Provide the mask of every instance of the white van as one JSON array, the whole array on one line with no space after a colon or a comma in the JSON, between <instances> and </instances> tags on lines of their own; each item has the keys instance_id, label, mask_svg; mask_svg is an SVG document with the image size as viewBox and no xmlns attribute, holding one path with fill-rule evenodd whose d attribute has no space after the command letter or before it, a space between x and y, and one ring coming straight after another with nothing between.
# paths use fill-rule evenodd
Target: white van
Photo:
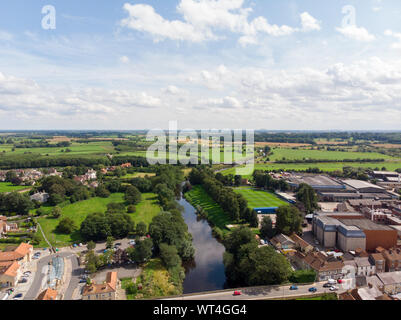
<instances>
[{"instance_id":1,"label":"white van","mask_svg":"<svg viewBox=\"0 0 401 320\"><path fill-rule=\"evenodd\" d=\"M333 285L337 283L337 281L333 279L328 279L328 283Z\"/></svg>"}]
</instances>

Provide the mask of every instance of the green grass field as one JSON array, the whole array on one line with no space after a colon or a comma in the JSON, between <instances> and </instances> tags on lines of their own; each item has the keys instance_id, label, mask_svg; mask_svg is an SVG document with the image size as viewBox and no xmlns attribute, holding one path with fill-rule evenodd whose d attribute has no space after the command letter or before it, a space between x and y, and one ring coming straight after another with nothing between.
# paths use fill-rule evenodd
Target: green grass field
<instances>
[{"instance_id":1,"label":"green grass field","mask_svg":"<svg viewBox=\"0 0 401 320\"><path fill-rule=\"evenodd\" d=\"M71 218L75 223L78 229L88 214L98 212L105 212L107 208L107 204L113 202L119 203L124 202L122 193L116 193L107 198L93 198L68 205L62 208L62 214L60 218L56 219L48 217L49 218L39 218L38 221L41 225L44 232L48 240L56 247L61 247L70 245L70 244L82 241L78 231L70 235L58 234L54 232L60 220L65 217Z\"/></svg>"},{"instance_id":2,"label":"green grass field","mask_svg":"<svg viewBox=\"0 0 401 320\"><path fill-rule=\"evenodd\" d=\"M101 154L110 153L115 151L113 146L110 141L98 141L100 142L81 143L73 142L70 147L65 147L33 148L15 148L13 152L14 145L0 145L0 152L5 151L4 157L15 155L22 155L26 153L38 154L38 155L61 156L75 156L80 155ZM64 152L67 148L71 150L71 152Z\"/></svg>"},{"instance_id":3,"label":"green grass field","mask_svg":"<svg viewBox=\"0 0 401 320\"><path fill-rule=\"evenodd\" d=\"M362 159L376 159L395 160L396 158L391 157L391 156L373 152L358 152L352 151L348 152L338 151L316 150L301 149L281 148L276 148L272 150L273 154L269 157L271 161L278 161L284 158L287 160L302 160L307 159L320 160L342 160L347 159L351 160Z\"/></svg>"},{"instance_id":4,"label":"green grass field","mask_svg":"<svg viewBox=\"0 0 401 320\"><path fill-rule=\"evenodd\" d=\"M152 193L143 193L142 196L142 200L136 207L136 212L131 214L130 214L132 219L135 223L136 224L140 222L144 222L148 225L150 224L153 218L161 212L161 209L158 203L157 196L156 194Z\"/></svg>"},{"instance_id":5,"label":"green grass field","mask_svg":"<svg viewBox=\"0 0 401 320\"><path fill-rule=\"evenodd\" d=\"M239 194L243 195L248 202L248 206L252 209L256 208L269 207L278 207L282 206L289 205L288 203L278 198L278 197L271 193L264 191L251 188L235 188L234 191Z\"/></svg>"},{"instance_id":6,"label":"green grass field","mask_svg":"<svg viewBox=\"0 0 401 320\"><path fill-rule=\"evenodd\" d=\"M388 171L394 171L401 168L401 161L395 162L389 162L382 162L362 163L356 162L340 163L342 162L334 163L307 163L285 164L273 163L259 164L261 163L255 164L255 170L269 171L276 170L280 170L289 171L293 170L298 171L304 171L310 168L318 168L325 172L342 171L343 167L348 167L361 168L372 169L385 167ZM236 168L231 168L221 172L223 175L236 174ZM251 174L247 176L244 176L244 178L251 178Z\"/></svg>"},{"instance_id":7,"label":"green grass field","mask_svg":"<svg viewBox=\"0 0 401 320\"><path fill-rule=\"evenodd\" d=\"M191 191L190 191L185 194L186 199L196 208L196 206L200 206L206 211L208 215L208 219L216 226L223 230L223 231L228 232L225 226L232 223L232 222L228 214L224 212L221 208L205 191L202 186L194 186Z\"/></svg>"},{"instance_id":8,"label":"green grass field","mask_svg":"<svg viewBox=\"0 0 401 320\"><path fill-rule=\"evenodd\" d=\"M107 198L93 198L68 205L62 208L62 215L59 219L49 218L39 218L38 221L41 225L45 234L48 239L54 246L59 247L67 246L74 243L81 242L82 240L78 231L70 235L58 234L54 232L60 220L64 217L68 217L75 221L78 228L84 220L88 214L98 212L105 212L107 208L107 204L114 202L119 203L124 203L124 195L121 193L116 193ZM156 198L156 195L152 193L147 194L142 194L142 201L137 206L136 212L131 214L132 219L136 224L141 221L149 224L154 216L155 216L161 211ZM39 246L47 246L45 242L42 240ZM50 212L52 208L45 208Z\"/></svg>"},{"instance_id":9,"label":"green grass field","mask_svg":"<svg viewBox=\"0 0 401 320\"><path fill-rule=\"evenodd\" d=\"M13 186L11 183L7 182L0 182L0 193L10 192L22 190L26 189L30 189L30 187L24 186Z\"/></svg>"}]
</instances>

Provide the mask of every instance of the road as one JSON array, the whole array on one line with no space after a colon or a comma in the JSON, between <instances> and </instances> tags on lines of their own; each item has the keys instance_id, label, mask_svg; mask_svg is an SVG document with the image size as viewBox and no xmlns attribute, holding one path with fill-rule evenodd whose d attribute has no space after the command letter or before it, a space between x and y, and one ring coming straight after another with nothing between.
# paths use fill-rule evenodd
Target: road
<instances>
[{"instance_id":1,"label":"road","mask_svg":"<svg viewBox=\"0 0 401 320\"><path fill-rule=\"evenodd\" d=\"M61 252L59 253L50 255L45 257L41 259L37 262L37 271L34 275L34 279L30 288L26 294L23 300L35 300L41 291L46 288L46 284L48 268L49 263L53 257L58 256L68 259L70 259L72 267L72 272L71 279L66 290L65 295L65 299L71 299L73 291L78 285L80 277L83 273L83 269L79 268L77 259L76 255L71 252Z\"/></svg>"},{"instance_id":2,"label":"road","mask_svg":"<svg viewBox=\"0 0 401 320\"><path fill-rule=\"evenodd\" d=\"M312 285L308 285L298 286L298 290L290 290L290 285L284 286L272 286L266 287L250 288L238 289L242 294L238 296L233 296L234 289L227 291L199 294L184 296L174 298L162 299L165 300L235 300L257 300L280 299L301 296L309 296L314 293L308 291L312 286L317 288L316 294L330 293L330 289L322 287L327 282L320 282ZM336 293L341 293L345 291L341 289Z\"/></svg>"}]
</instances>

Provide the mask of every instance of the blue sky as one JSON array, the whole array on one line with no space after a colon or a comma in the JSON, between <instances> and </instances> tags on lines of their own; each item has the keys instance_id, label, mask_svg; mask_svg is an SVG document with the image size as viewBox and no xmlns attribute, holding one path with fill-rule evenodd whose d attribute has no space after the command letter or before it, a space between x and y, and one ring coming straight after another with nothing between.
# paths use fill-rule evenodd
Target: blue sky
<instances>
[{"instance_id":1,"label":"blue sky","mask_svg":"<svg viewBox=\"0 0 401 320\"><path fill-rule=\"evenodd\" d=\"M0 3L0 125L2 129L125 129L166 128L169 120L177 120L180 128L191 128L320 129L398 129L401 118L401 4L396 0L360 0L356 1L280 0L205 0L113 1L77 0L29 1L14 0ZM56 30L42 29L42 7L51 4L56 10Z\"/></svg>"}]
</instances>

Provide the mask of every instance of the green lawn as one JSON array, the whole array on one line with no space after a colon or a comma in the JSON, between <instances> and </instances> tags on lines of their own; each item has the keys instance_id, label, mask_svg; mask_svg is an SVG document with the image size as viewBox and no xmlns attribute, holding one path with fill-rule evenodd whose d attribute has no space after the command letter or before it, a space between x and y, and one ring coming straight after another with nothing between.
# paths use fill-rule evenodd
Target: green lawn
<instances>
[{"instance_id":1,"label":"green lawn","mask_svg":"<svg viewBox=\"0 0 401 320\"><path fill-rule=\"evenodd\" d=\"M77 227L79 227L88 214L98 212L105 212L107 208L107 204L113 202L119 203L124 202L122 193L116 193L107 198L93 198L68 205L62 208L62 215L59 219L49 218L39 218L38 221L41 225L45 234L48 239L54 246L59 247L67 246L73 243L82 241L78 231L70 235L58 234L54 232L60 220L64 217L68 217L75 221Z\"/></svg>"},{"instance_id":2,"label":"green lawn","mask_svg":"<svg viewBox=\"0 0 401 320\"><path fill-rule=\"evenodd\" d=\"M278 197L271 193L264 191L251 188L235 188L234 191L239 194L243 195L248 202L248 205L251 209L255 208L270 207L278 207L282 206L289 205L288 203L278 198Z\"/></svg>"},{"instance_id":3,"label":"green lawn","mask_svg":"<svg viewBox=\"0 0 401 320\"><path fill-rule=\"evenodd\" d=\"M74 220L77 226L79 227L88 214L98 212L105 212L107 208L107 204L114 202L119 203L124 203L124 195L121 193L114 193L108 198L93 198L67 205L62 208L62 215L59 219L49 218L39 218L38 221L41 225L45 234L48 239L54 246L59 247L65 246L82 241L78 231L70 235L56 234L55 230L60 220L64 217L68 217ZM161 211L155 194L151 193L142 194L142 201L136 207L136 212L131 214L132 219L136 224L141 221L149 224L154 216L155 216ZM47 246L43 238L39 246ZM43 207L49 212L51 211L52 207Z\"/></svg>"},{"instance_id":4,"label":"green lawn","mask_svg":"<svg viewBox=\"0 0 401 320\"><path fill-rule=\"evenodd\" d=\"M30 187L24 186L13 186L11 183L7 182L0 182L0 193L10 192L22 190L27 189L31 188Z\"/></svg>"},{"instance_id":5,"label":"green lawn","mask_svg":"<svg viewBox=\"0 0 401 320\"><path fill-rule=\"evenodd\" d=\"M221 208L205 191L202 186L194 186L191 191L187 192L185 195L186 199L191 203L191 205L195 207L198 206L202 207L208 214L208 218L214 225L218 227L224 231L228 231L225 225L231 224L232 222L228 214L224 212Z\"/></svg>"},{"instance_id":6,"label":"green lawn","mask_svg":"<svg viewBox=\"0 0 401 320\"><path fill-rule=\"evenodd\" d=\"M136 224L140 222L144 222L148 225L149 225L153 218L161 212L161 209L158 203L157 196L156 194L152 193L146 193L142 194L142 201L136 207L136 212L131 214L132 219L135 223Z\"/></svg>"}]
</instances>

